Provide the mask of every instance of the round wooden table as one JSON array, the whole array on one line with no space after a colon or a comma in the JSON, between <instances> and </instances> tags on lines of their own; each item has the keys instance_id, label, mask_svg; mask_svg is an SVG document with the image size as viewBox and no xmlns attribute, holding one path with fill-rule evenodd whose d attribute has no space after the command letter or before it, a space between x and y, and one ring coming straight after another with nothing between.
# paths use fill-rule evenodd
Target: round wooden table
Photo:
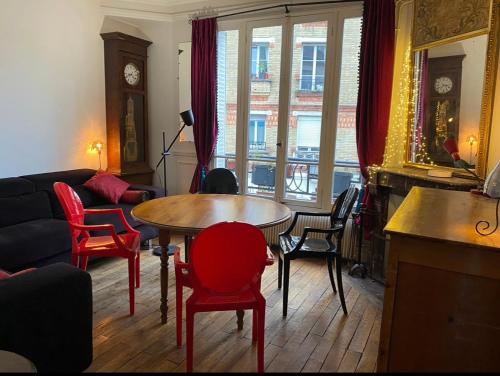
<instances>
[{"instance_id":1,"label":"round wooden table","mask_svg":"<svg viewBox=\"0 0 500 376\"><path fill-rule=\"evenodd\" d=\"M252 196L240 195L200 194L188 194L186 195L178 195L149 200L135 207L131 212L133 217L140 222L159 228L159 242L162 249L161 260L161 303L160 307L162 324L166 324L167 318L168 282L168 246L170 242L172 233L178 233L186 235L193 235L214 224L226 221L234 221L252 224L261 229L278 225L288 220L292 216L289 208L282 204L266 199ZM240 316L238 326L241 326Z\"/></svg>"},{"instance_id":2,"label":"round wooden table","mask_svg":"<svg viewBox=\"0 0 500 376\"><path fill-rule=\"evenodd\" d=\"M0 350L0 373L35 373L37 372L36 368L32 362L23 356L16 353L2 350Z\"/></svg>"}]
</instances>

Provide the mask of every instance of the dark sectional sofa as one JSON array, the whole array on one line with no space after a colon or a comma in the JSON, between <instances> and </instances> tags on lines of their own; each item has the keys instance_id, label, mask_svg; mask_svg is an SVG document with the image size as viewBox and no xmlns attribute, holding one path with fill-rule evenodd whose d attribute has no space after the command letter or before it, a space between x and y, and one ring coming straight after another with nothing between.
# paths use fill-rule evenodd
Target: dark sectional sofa
<instances>
[{"instance_id":1,"label":"dark sectional sofa","mask_svg":"<svg viewBox=\"0 0 500 376\"><path fill-rule=\"evenodd\" d=\"M29 267L38 267L59 262L71 263L71 238L68 224L65 219L64 213L53 190L53 184L57 181L64 182L73 187L80 197L85 208L97 209L121 207L129 223L137 230L141 232L141 242L158 237L158 229L142 224L131 217L130 212L134 205L122 203L112 204L83 186L83 183L92 177L96 171L88 169L73 170L47 173L0 179L0 268L9 271L13 272ZM113 223L119 233L125 230L116 216L88 216L86 224L96 224ZM151 186L133 185L128 189L135 190L144 190L149 192L149 200L163 196L163 190Z\"/></svg>"}]
</instances>

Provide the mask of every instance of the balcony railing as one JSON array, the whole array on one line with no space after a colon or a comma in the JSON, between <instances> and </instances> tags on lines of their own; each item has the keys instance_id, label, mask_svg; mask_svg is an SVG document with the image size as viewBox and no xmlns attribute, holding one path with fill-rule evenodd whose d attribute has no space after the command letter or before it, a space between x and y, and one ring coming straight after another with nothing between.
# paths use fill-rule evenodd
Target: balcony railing
<instances>
[{"instance_id":1,"label":"balcony railing","mask_svg":"<svg viewBox=\"0 0 500 376\"><path fill-rule=\"evenodd\" d=\"M250 142L249 145L249 149L252 150L266 150L266 142Z\"/></svg>"}]
</instances>

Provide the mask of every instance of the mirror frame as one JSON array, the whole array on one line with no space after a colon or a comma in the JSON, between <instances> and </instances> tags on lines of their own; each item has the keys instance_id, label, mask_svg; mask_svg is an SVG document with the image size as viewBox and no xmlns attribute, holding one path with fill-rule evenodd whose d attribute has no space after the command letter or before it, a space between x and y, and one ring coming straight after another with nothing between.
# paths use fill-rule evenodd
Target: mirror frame
<instances>
[{"instance_id":1,"label":"mirror frame","mask_svg":"<svg viewBox=\"0 0 500 376\"><path fill-rule=\"evenodd\" d=\"M488 37L481 107L481 112L479 128L479 139L477 153L477 162L475 171L483 180L486 176L493 110L494 99L499 59L500 19L500 0L492 0L491 16L491 20L489 32L472 35L468 34L453 39L453 42L470 38L474 36L483 35L487 35ZM435 165L412 162L410 159L411 147L411 130L414 125L412 116L408 116L405 166L427 169L435 168ZM414 61L415 52L421 51L424 48L412 49L410 68L410 93L408 113L412 114L415 108L414 89ZM452 170L454 176L474 179L474 177L466 171L459 168L439 166L440 169ZM434 43L431 47L442 45L450 43L450 38L442 41Z\"/></svg>"}]
</instances>

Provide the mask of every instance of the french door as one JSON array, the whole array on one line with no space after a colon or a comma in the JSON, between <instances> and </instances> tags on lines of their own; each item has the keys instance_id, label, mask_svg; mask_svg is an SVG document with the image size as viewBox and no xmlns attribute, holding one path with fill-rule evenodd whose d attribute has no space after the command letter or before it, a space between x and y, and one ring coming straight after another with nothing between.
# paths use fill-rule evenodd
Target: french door
<instances>
[{"instance_id":1,"label":"french door","mask_svg":"<svg viewBox=\"0 0 500 376\"><path fill-rule=\"evenodd\" d=\"M219 136L214 163L216 167L231 168L239 178L240 189L243 193L271 198L294 206L330 207L335 194L333 183L339 167L334 156L340 147L336 137L339 124L345 124L344 113L340 119L339 107L343 106L340 96L353 98L357 97L357 76L340 70L347 70L357 63L356 46L356 35L350 35L347 46L343 27L350 20L358 20L357 29L350 33L360 34L361 9L356 6L336 8L317 14L308 14L220 25L218 49L218 100ZM354 151L351 145L346 147L352 152L350 157L355 169L357 161L354 137ZM344 63L343 46L345 52L353 56ZM346 82L353 81L348 85L342 85L342 80Z\"/></svg>"}]
</instances>

